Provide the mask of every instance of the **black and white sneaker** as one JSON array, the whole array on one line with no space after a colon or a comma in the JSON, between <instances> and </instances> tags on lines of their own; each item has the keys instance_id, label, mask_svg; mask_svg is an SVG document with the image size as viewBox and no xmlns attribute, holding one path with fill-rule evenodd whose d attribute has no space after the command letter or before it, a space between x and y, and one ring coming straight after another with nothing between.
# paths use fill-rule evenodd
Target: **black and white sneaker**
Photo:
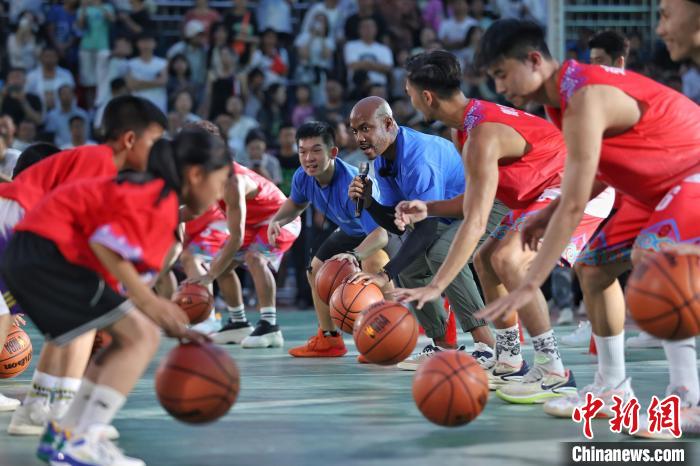
<instances>
[{"instance_id":1,"label":"black and white sneaker","mask_svg":"<svg viewBox=\"0 0 700 466\"><path fill-rule=\"evenodd\" d=\"M284 342L281 330L278 325L271 325L267 320L259 320L251 334L245 337L241 343L241 348L259 348L282 347Z\"/></svg>"},{"instance_id":2,"label":"black and white sneaker","mask_svg":"<svg viewBox=\"0 0 700 466\"><path fill-rule=\"evenodd\" d=\"M225 325L217 332L210 334L210 336L215 343L220 344L239 344L248 336L253 332L253 328L248 321L242 322L234 322L229 318Z\"/></svg>"}]
</instances>

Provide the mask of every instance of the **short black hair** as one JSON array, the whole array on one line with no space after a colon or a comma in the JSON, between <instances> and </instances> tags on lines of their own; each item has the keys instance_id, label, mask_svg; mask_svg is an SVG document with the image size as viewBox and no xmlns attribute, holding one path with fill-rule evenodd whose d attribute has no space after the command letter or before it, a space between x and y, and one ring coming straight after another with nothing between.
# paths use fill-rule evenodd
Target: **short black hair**
<instances>
[{"instance_id":1,"label":"short black hair","mask_svg":"<svg viewBox=\"0 0 700 466\"><path fill-rule=\"evenodd\" d=\"M36 163L53 154L60 152L60 149L56 146L50 143L40 142L28 146L20 155L13 170L12 177L15 178L23 171Z\"/></svg>"},{"instance_id":2,"label":"short black hair","mask_svg":"<svg viewBox=\"0 0 700 466\"><path fill-rule=\"evenodd\" d=\"M136 96L126 95L113 98L107 105L104 112L103 121L103 134L106 140L116 140L123 134L129 131L133 131L138 135L152 124L156 124L160 126L165 130L168 126L168 122L164 113L154 104L148 100Z\"/></svg>"},{"instance_id":3,"label":"short black hair","mask_svg":"<svg viewBox=\"0 0 700 466\"><path fill-rule=\"evenodd\" d=\"M621 58L627 58L630 46L629 41L623 34L613 30L605 30L596 33L590 38L588 44L589 48L599 48L601 49L614 60Z\"/></svg>"},{"instance_id":4,"label":"short black hair","mask_svg":"<svg viewBox=\"0 0 700 466\"><path fill-rule=\"evenodd\" d=\"M82 116L78 114L75 114L69 118L69 125L73 125L72 124L75 120L79 120L83 122L84 123L86 123L86 119Z\"/></svg>"},{"instance_id":5,"label":"short black hair","mask_svg":"<svg viewBox=\"0 0 700 466\"><path fill-rule=\"evenodd\" d=\"M475 67L480 68L486 68L504 59L509 58L520 60L525 60L529 52L534 51L540 52L546 58L551 58L551 54L545 40L544 30L536 22L514 19L502 19L494 22L486 31L481 40L480 47L475 59Z\"/></svg>"},{"instance_id":6,"label":"short black hair","mask_svg":"<svg viewBox=\"0 0 700 466\"><path fill-rule=\"evenodd\" d=\"M405 67L407 71L407 79L414 85L422 89L434 92L441 98L448 98L460 91L462 73L458 59L452 53L442 50L435 50L437 51L426 52L415 55L409 58L406 63Z\"/></svg>"},{"instance_id":7,"label":"short black hair","mask_svg":"<svg viewBox=\"0 0 700 466\"><path fill-rule=\"evenodd\" d=\"M300 140L316 137L321 137L324 144L329 148L336 146L335 137L335 131L332 125L326 122L318 121L308 121L300 126L297 130L296 135L296 140L298 144Z\"/></svg>"},{"instance_id":8,"label":"short black hair","mask_svg":"<svg viewBox=\"0 0 700 466\"><path fill-rule=\"evenodd\" d=\"M254 141L258 141L259 140L265 142L267 145L267 139L265 134L261 129L255 128L249 131L246 136L245 141L246 147L250 143Z\"/></svg>"},{"instance_id":9,"label":"short black hair","mask_svg":"<svg viewBox=\"0 0 700 466\"><path fill-rule=\"evenodd\" d=\"M124 88L127 87L126 81L124 78L119 77L112 79L110 82L110 88L113 92Z\"/></svg>"}]
</instances>

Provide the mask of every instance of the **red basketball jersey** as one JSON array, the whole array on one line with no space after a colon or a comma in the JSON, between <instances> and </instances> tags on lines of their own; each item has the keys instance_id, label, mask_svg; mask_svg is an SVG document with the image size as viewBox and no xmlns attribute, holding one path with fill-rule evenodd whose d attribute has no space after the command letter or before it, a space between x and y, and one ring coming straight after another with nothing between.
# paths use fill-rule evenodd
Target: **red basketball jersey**
<instances>
[{"instance_id":1,"label":"red basketball jersey","mask_svg":"<svg viewBox=\"0 0 700 466\"><path fill-rule=\"evenodd\" d=\"M89 243L94 242L101 244L133 263L141 275L152 276L162 268L166 254L175 241L175 229L178 223L178 196L171 191L164 199L159 199L164 183L161 179L142 184L115 181L112 177L77 181L58 188L41 200L16 227L16 231L29 231L52 241L67 261L93 270L100 274L110 286L117 290L117 280L106 270L90 248Z\"/></svg>"},{"instance_id":2,"label":"red basketball jersey","mask_svg":"<svg viewBox=\"0 0 700 466\"><path fill-rule=\"evenodd\" d=\"M221 206L218 203L211 206L209 209L199 216L185 223L185 233L188 238L192 238L203 231L212 223L216 221L226 221L226 216Z\"/></svg>"},{"instance_id":3,"label":"red basketball jersey","mask_svg":"<svg viewBox=\"0 0 700 466\"><path fill-rule=\"evenodd\" d=\"M260 225L266 224L276 213L287 198L283 193L273 182L253 171L235 162L234 161L233 166L235 175L244 175L250 178L255 184L257 188L257 193L252 199L246 199L246 229ZM224 210L226 205L223 205Z\"/></svg>"},{"instance_id":4,"label":"red basketball jersey","mask_svg":"<svg viewBox=\"0 0 700 466\"><path fill-rule=\"evenodd\" d=\"M650 207L655 207L669 189L700 167L700 107L683 95L644 76L618 68L581 64L573 60L568 60L562 66L559 77L560 109L547 109L554 122L561 127L568 102L576 91L587 85L606 85L618 88L639 102L643 115L637 124L624 133L603 139L598 172L599 179Z\"/></svg>"},{"instance_id":5,"label":"red basketball jersey","mask_svg":"<svg viewBox=\"0 0 700 466\"><path fill-rule=\"evenodd\" d=\"M522 209L534 202L546 189L560 186L566 153L564 140L559 130L546 120L516 109L472 98L465 109L463 129L458 132L460 146L465 144L472 130L483 123L498 123L511 127L522 136L530 147L527 153L517 158L499 160L499 182L496 197L511 209Z\"/></svg>"},{"instance_id":6,"label":"red basketball jersey","mask_svg":"<svg viewBox=\"0 0 700 466\"><path fill-rule=\"evenodd\" d=\"M3 198L16 201L25 211L32 209L46 194L54 190L60 185L71 181L101 177L114 177L117 173L117 169L113 159L114 154L111 148L105 145L92 145L88 146L82 146L55 154L33 165L22 172L10 183L0 184L0 198Z\"/></svg>"}]
</instances>

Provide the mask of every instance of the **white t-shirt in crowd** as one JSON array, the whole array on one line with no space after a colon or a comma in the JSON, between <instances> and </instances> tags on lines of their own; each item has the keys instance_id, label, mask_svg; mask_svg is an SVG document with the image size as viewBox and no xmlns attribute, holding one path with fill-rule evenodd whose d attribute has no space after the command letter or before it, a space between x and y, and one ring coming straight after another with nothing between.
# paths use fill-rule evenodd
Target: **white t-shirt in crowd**
<instances>
[{"instance_id":1,"label":"white t-shirt in crowd","mask_svg":"<svg viewBox=\"0 0 700 466\"><path fill-rule=\"evenodd\" d=\"M480 25L474 18L467 16L461 21L458 21L453 18L446 19L441 23L438 34L439 39L444 42L457 42L464 41L467 33L471 27Z\"/></svg>"},{"instance_id":2,"label":"white t-shirt in crowd","mask_svg":"<svg viewBox=\"0 0 700 466\"><path fill-rule=\"evenodd\" d=\"M346 66L359 61L371 61L390 66L393 66L393 55L390 49L386 46L377 42L371 44L367 44L360 40L346 42L344 53ZM387 84L387 75L374 71L369 71L369 77L372 83L383 84Z\"/></svg>"},{"instance_id":3,"label":"white t-shirt in crowd","mask_svg":"<svg viewBox=\"0 0 700 466\"><path fill-rule=\"evenodd\" d=\"M228 141L229 147L233 150L236 157L242 157L245 152L245 139L250 131L258 127L259 125L255 119L245 115L242 115L236 123L231 126L228 133Z\"/></svg>"},{"instance_id":4,"label":"white t-shirt in crowd","mask_svg":"<svg viewBox=\"0 0 700 466\"><path fill-rule=\"evenodd\" d=\"M167 61L159 57L153 56L148 62L144 61L139 57L134 58L129 61L129 73L134 79L146 81L154 81L158 76L167 66ZM136 90L132 92L133 95L147 99L154 103L160 109L165 113L167 112L167 93L165 85L147 89Z\"/></svg>"},{"instance_id":5,"label":"white t-shirt in crowd","mask_svg":"<svg viewBox=\"0 0 700 466\"><path fill-rule=\"evenodd\" d=\"M46 106L45 98L47 92L53 93L54 97L55 105L59 105L58 98L58 91L61 86L68 85L75 88L75 82L73 77L69 71L60 67L56 67L54 77L49 79L44 76L42 67L40 66L28 73L25 86L25 92L37 95L40 99L45 110Z\"/></svg>"},{"instance_id":6,"label":"white t-shirt in crowd","mask_svg":"<svg viewBox=\"0 0 700 466\"><path fill-rule=\"evenodd\" d=\"M16 164L18 160L21 153L20 151L12 148L6 148L4 155L4 160L0 161L0 173L1 173L10 178L11 178Z\"/></svg>"}]
</instances>

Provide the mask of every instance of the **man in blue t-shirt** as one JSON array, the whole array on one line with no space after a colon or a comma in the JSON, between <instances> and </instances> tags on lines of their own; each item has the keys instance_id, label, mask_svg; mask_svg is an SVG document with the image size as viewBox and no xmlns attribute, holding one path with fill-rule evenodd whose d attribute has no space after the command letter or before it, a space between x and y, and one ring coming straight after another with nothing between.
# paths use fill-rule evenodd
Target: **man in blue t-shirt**
<instances>
[{"instance_id":1,"label":"man in blue t-shirt","mask_svg":"<svg viewBox=\"0 0 700 466\"><path fill-rule=\"evenodd\" d=\"M369 159L373 160L380 194L376 199L370 189L371 181L362 182L358 176L349 188L350 199L363 198L365 207L377 224L394 234L403 234L394 223L395 206L401 201L417 199L427 201L451 199L465 191L465 177L460 155L452 143L444 138L420 133L408 128L398 126L386 101L378 97L368 97L359 101L351 111L350 126L360 148ZM427 286L445 258L450 245L461 222L445 218L430 218L425 225L418 224L407 234L399 251L379 274L360 273L352 280L370 282L382 286L398 279L403 287ZM468 264L447 288L445 292L463 330L471 333L475 343L474 357L486 370L495 364L493 347L495 342L486 322L472 317L484 304ZM446 341L447 315L439 300L434 300L415 310L417 318L434 344L426 346L421 353L399 363L398 367L405 370L416 370L420 364L442 349L456 347L455 343ZM489 232L498 225L505 211L499 205L490 215L488 228Z\"/></svg>"},{"instance_id":2,"label":"man in blue t-shirt","mask_svg":"<svg viewBox=\"0 0 700 466\"><path fill-rule=\"evenodd\" d=\"M310 204L338 227L315 251L307 274L319 323L319 331L305 345L288 350L291 355L297 357L340 357L347 353L342 337L331 319L328 305L320 299L315 288L315 276L323 262L337 255L361 265L364 270L377 273L388 261L387 251L391 250L388 232L377 225L367 211L362 211L360 217L355 217L355 203L347 197L347 188L358 173L358 169L337 158L339 149L336 145L333 127L326 123L314 121L303 124L297 131L296 136L301 167L297 169L293 176L290 196L272 219L267 231L272 245L283 226L298 217Z\"/></svg>"}]
</instances>

